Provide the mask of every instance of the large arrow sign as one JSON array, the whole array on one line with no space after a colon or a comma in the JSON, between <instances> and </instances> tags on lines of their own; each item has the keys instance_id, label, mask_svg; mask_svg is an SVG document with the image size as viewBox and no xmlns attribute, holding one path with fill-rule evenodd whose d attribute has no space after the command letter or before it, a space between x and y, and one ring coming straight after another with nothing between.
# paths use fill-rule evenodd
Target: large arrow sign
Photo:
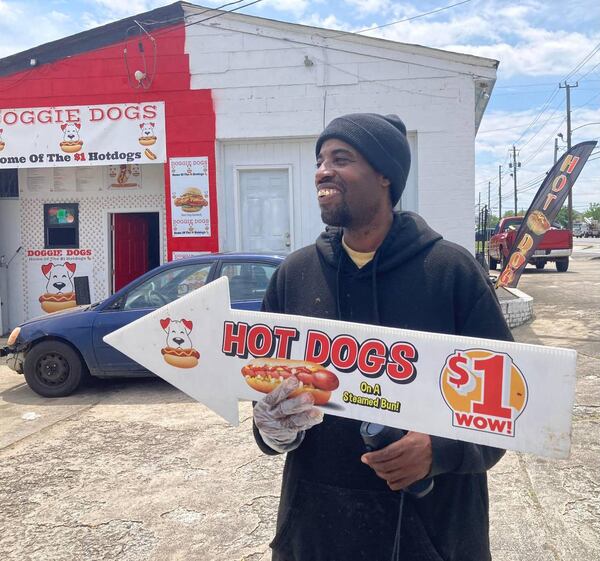
<instances>
[{"instance_id":1,"label":"large arrow sign","mask_svg":"<svg viewBox=\"0 0 600 561\"><path fill-rule=\"evenodd\" d=\"M222 278L104 337L105 341L137 362L219 414L232 424L238 425L238 400L259 400L265 395L255 388L266 391L291 372L302 381L306 390L312 391L326 414L368 421L449 438L554 457L567 457L570 447L571 413L574 399L576 351L500 341L421 332L314 318L230 309L228 279Z\"/></svg>"}]
</instances>

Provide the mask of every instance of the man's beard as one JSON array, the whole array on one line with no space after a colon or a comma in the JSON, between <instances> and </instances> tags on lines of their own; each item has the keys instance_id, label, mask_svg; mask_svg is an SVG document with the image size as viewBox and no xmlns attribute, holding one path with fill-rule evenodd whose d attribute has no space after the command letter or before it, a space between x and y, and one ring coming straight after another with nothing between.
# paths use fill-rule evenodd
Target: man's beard
<instances>
[{"instance_id":1,"label":"man's beard","mask_svg":"<svg viewBox=\"0 0 600 561\"><path fill-rule=\"evenodd\" d=\"M352 225L353 219L349 207L345 201L341 204L334 208L321 208L321 220L327 225L337 227L343 227L347 228Z\"/></svg>"}]
</instances>

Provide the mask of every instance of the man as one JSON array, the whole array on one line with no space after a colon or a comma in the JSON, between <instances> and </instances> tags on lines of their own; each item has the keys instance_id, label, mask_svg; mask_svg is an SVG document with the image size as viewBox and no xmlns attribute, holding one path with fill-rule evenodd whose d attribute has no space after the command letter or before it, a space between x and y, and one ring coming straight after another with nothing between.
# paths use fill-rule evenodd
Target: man
<instances>
[{"instance_id":1,"label":"man","mask_svg":"<svg viewBox=\"0 0 600 561\"><path fill-rule=\"evenodd\" d=\"M365 454L358 421L322 415L306 393L289 398L299 382L291 377L254 407L255 437L265 454L287 453L275 540L271 544L275 561L386 561L394 558L410 561L489 561L487 470L501 458L503 450L411 432L385 448ZM314 244L290 255L272 278L262 307L265 311L328 318L433 332L513 340L482 268L465 249L444 240L415 213L393 213L393 208L400 199L410 167L410 153L404 124L396 115L354 114L334 119L325 129L316 143L317 167L315 184L323 221L329 225ZM421 500L398 491L425 477L434 477L434 489ZM437 376L437 372L420 372L419 376Z\"/></svg>"}]
</instances>

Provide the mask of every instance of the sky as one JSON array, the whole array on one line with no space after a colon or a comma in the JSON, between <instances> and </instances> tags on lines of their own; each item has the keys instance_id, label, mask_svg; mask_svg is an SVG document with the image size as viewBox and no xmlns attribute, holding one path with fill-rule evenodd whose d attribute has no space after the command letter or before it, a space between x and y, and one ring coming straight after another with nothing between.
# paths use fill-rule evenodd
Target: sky
<instances>
[{"instance_id":1,"label":"sky","mask_svg":"<svg viewBox=\"0 0 600 561\"><path fill-rule=\"evenodd\" d=\"M488 202L488 182L492 211L498 212L499 166L502 166L502 210L514 209L514 185L509 166L514 144L517 155L517 207L524 210L528 207L545 174L553 164L556 140L559 157L567 146L557 135L567 138L565 89L558 84L578 84L571 89L572 143L600 139L600 8L597 0L522 0L515 2L508 0L261 0L246 7L252 0L244 0L223 8L232 9L241 6L240 13L337 30L350 31L391 40L491 58L499 61L497 80L476 138L475 204ZM0 58L57 39L119 19L172 3L162 0L0 0ZM573 209L583 211L592 203L600 203L600 148L592 155L573 190ZM221 6L231 0L193 2L210 8Z\"/></svg>"}]
</instances>

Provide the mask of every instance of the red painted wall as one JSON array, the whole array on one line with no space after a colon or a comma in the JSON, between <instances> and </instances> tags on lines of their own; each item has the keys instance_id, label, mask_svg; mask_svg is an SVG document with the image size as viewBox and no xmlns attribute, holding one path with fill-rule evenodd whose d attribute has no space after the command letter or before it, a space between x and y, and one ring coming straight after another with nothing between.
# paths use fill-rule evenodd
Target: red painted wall
<instances>
[{"instance_id":1,"label":"red painted wall","mask_svg":"<svg viewBox=\"0 0 600 561\"><path fill-rule=\"evenodd\" d=\"M167 157L209 156L209 187L211 227L211 238L172 238L171 233L170 184L168 163L164 164L168 259L172 258L172 251L218 251L218 230L215 151L215 118L210 90L190 90L189 56L184 52L185 28L182 24L157 30L153 33L156 43L156 70L154 79L149 89L135 88L134 71L143 68L143 60L138 48L138 41L142 40L149 75L153 67L154 49L149 39L136 37L110 46L60 60L9 76L0 77L0 109L15 108L165 101ZM127 64L123 52L125 47L128 51ZM127 67L131 75L129 81Z\"/></svg>"}]
</instances>

